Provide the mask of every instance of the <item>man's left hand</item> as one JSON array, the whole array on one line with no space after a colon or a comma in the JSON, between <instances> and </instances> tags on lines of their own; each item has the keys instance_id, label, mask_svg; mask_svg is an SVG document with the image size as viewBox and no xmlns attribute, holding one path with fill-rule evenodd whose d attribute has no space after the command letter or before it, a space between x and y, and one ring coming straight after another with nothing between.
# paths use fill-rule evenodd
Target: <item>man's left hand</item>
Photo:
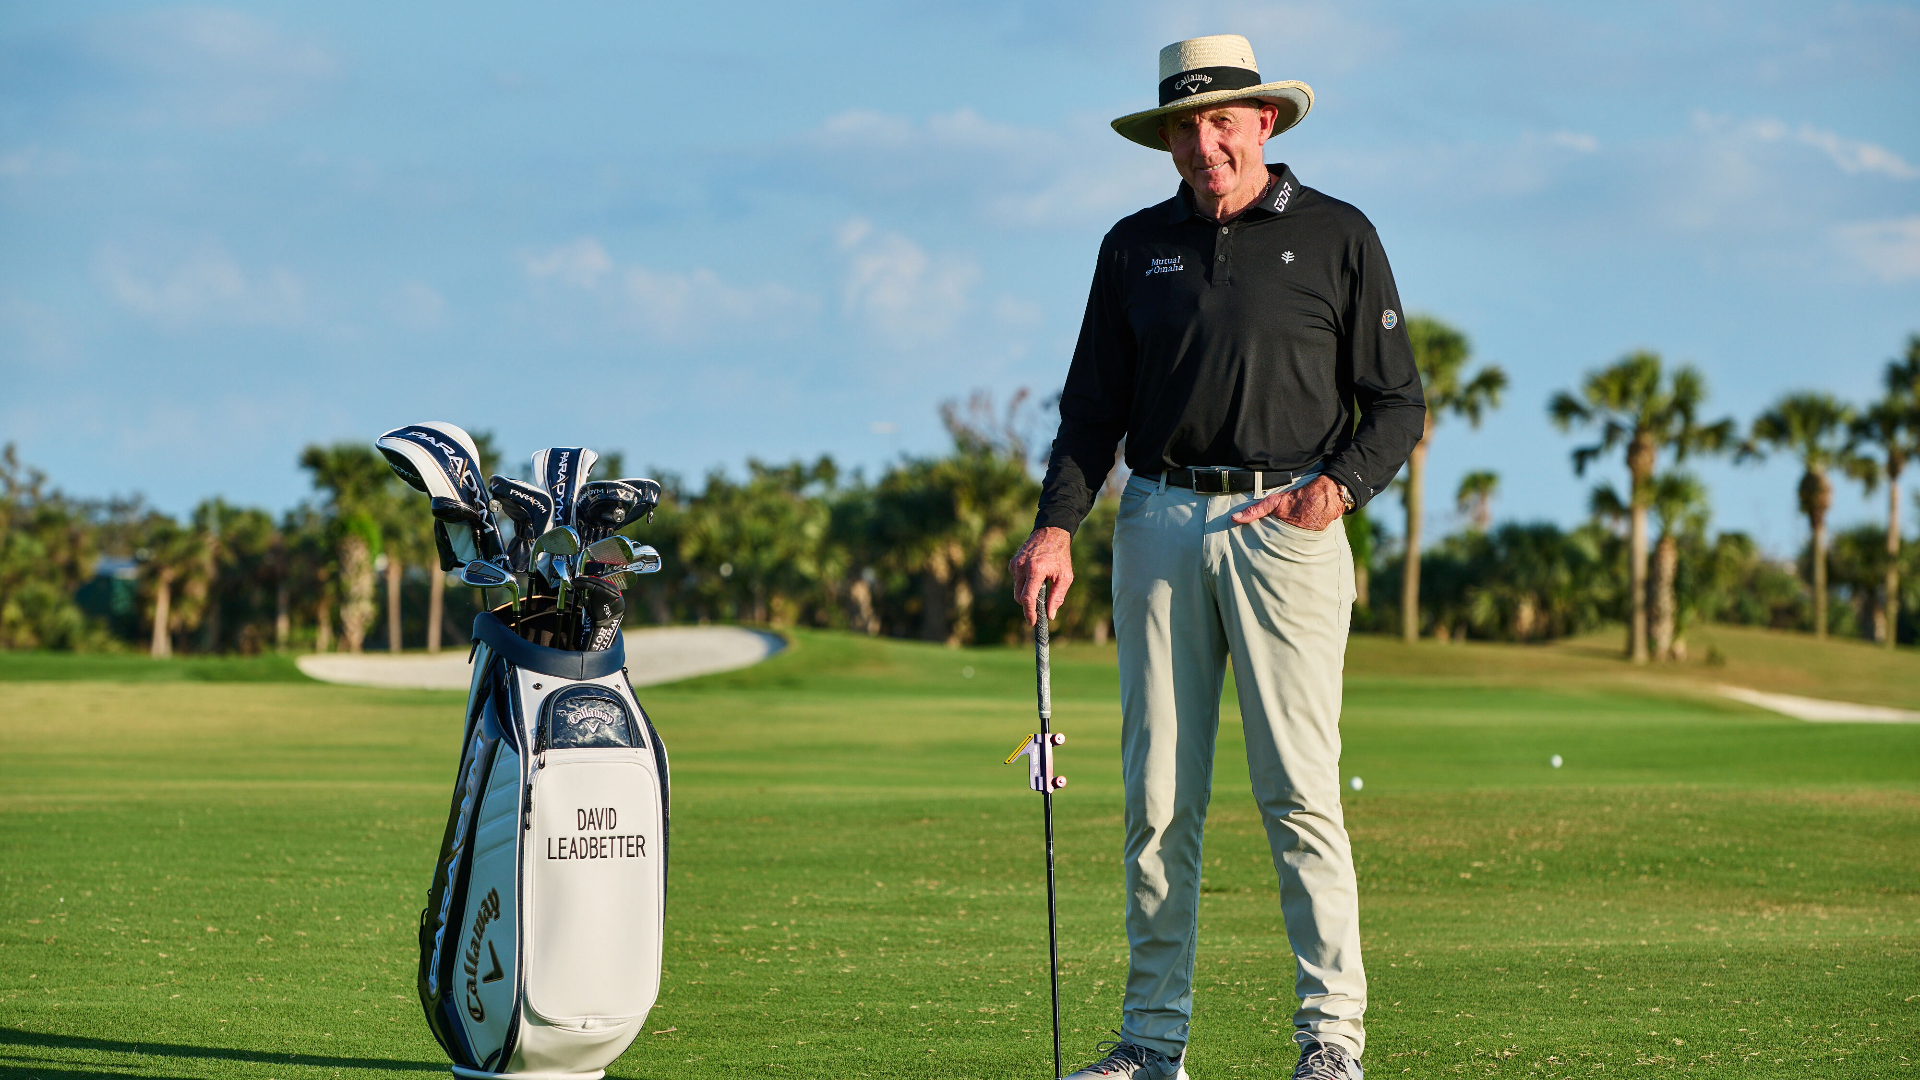
<instances>
[{"instance_id":1,"label":"man's left hand","mask_svg":"<svg viewBox=\"0 0 1920 1080\"><path fill-rule=\"evenodd\" d=\"M1345 506L1337 482L1323 475L1298 488L1276 492L1255 503L1250 504L1230 517L1234 523L1244 525L1270 515L1295 526L1312 531L1322 531L1345 514Z\"/></svg>"}]
</instances>

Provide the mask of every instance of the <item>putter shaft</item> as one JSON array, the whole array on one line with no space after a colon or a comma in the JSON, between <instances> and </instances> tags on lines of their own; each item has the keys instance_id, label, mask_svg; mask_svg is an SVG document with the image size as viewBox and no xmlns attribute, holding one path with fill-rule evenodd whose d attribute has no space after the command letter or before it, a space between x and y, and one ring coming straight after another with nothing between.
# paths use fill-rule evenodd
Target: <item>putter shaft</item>
<instances>
[{"instance_id":1,"label":"putter shaft","mask_svg":"<svg viewBox=\"0 0 1920 1080\"><path fill-rule=\"evenodd\" d=\"M1054 1069L1052 1074L1057 1080L1062 1074L1060 1034L1060 1002L1055 857L1052 786L1049 782L1042 791L1045 838ZM1039 608L1035 628L1036 670L1038 710L1041 732L1041 753L1051 754L1050 732L1051 707L1050 684L1050 649L1048 609L1050 586L1043 581L1039 596Z\"/></svg>"}]
</instances>

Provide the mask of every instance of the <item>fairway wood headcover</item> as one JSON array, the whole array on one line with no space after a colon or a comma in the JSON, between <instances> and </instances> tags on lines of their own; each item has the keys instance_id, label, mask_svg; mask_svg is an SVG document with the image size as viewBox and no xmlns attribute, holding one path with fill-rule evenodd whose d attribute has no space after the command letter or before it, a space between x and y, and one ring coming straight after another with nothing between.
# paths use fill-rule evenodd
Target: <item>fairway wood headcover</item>
<instances>
[{"instance_id":1,"label":"fairway wood headcover","mask_svg":"<svg viewBox=\"0 0 1920 1080\"><path fill-rule=\"evenodd\" d=\"M618 585L600 577L582 576L574 580L573 586L578 592L580 605L586 624L587 632L583 645L584 650L598 652L611 648L618 634L625 611L625 599Z\"/></svg>"},{"instance_id":2,"label":"fairway wood headcover","mask_svg":"<svg viewBox=\"0 0 1920 1080\"><path fill-rule=\"evenodd\" d=\"M551 495L554 505L551 526L574 525L574 506L581 485L585 483L599 455L593 450L577 447L556 447L536 451L532 456L533 480Z\"/></svg>"}]
</instances>

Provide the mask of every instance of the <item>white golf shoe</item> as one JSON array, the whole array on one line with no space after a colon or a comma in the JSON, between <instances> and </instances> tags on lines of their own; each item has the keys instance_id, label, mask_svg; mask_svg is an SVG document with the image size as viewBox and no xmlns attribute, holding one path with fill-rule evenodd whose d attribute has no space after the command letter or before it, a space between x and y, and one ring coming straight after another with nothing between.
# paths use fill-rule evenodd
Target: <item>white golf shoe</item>
<instances>
[{"instance_id":1,"label":"white golf shoe","mask_svg":"<svg viewBox=\"0 0 1920 1080\"><path fill-rule=\"evenodd\" d=\"M1151 1048L1123 1041L1107 1041L1096 1045L1096 1052L1105 1051L1107 1055L1099 1061L1068 1074L1063 1080L1190 1080L1183 1067L1183 1059L1173 1059Z\"/></svg>"}]
</instances>

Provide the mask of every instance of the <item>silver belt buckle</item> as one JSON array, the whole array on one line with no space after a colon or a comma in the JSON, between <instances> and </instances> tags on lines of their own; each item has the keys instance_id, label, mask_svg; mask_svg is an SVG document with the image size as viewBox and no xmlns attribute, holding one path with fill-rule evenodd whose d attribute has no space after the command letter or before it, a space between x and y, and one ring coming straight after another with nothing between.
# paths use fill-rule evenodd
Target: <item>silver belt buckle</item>
<instances>
[{"instance_id":1,"label":"silver belt buckle","mask_svg":"<svg viewBox=\"0 0 1920 1080\"><path fill-rule=\"evenodd\" d=\"M1203 470L1193 470L1192 475L1194 483L1192 490L1199 494L1216 495L1222 495L1229 494L1231 490L1229 475L1231 471L1227 467ZM1202 477L1210 475L1216 477L1219 485L1217 489L1202 486Z\"/></svg>"}]
</instances>

